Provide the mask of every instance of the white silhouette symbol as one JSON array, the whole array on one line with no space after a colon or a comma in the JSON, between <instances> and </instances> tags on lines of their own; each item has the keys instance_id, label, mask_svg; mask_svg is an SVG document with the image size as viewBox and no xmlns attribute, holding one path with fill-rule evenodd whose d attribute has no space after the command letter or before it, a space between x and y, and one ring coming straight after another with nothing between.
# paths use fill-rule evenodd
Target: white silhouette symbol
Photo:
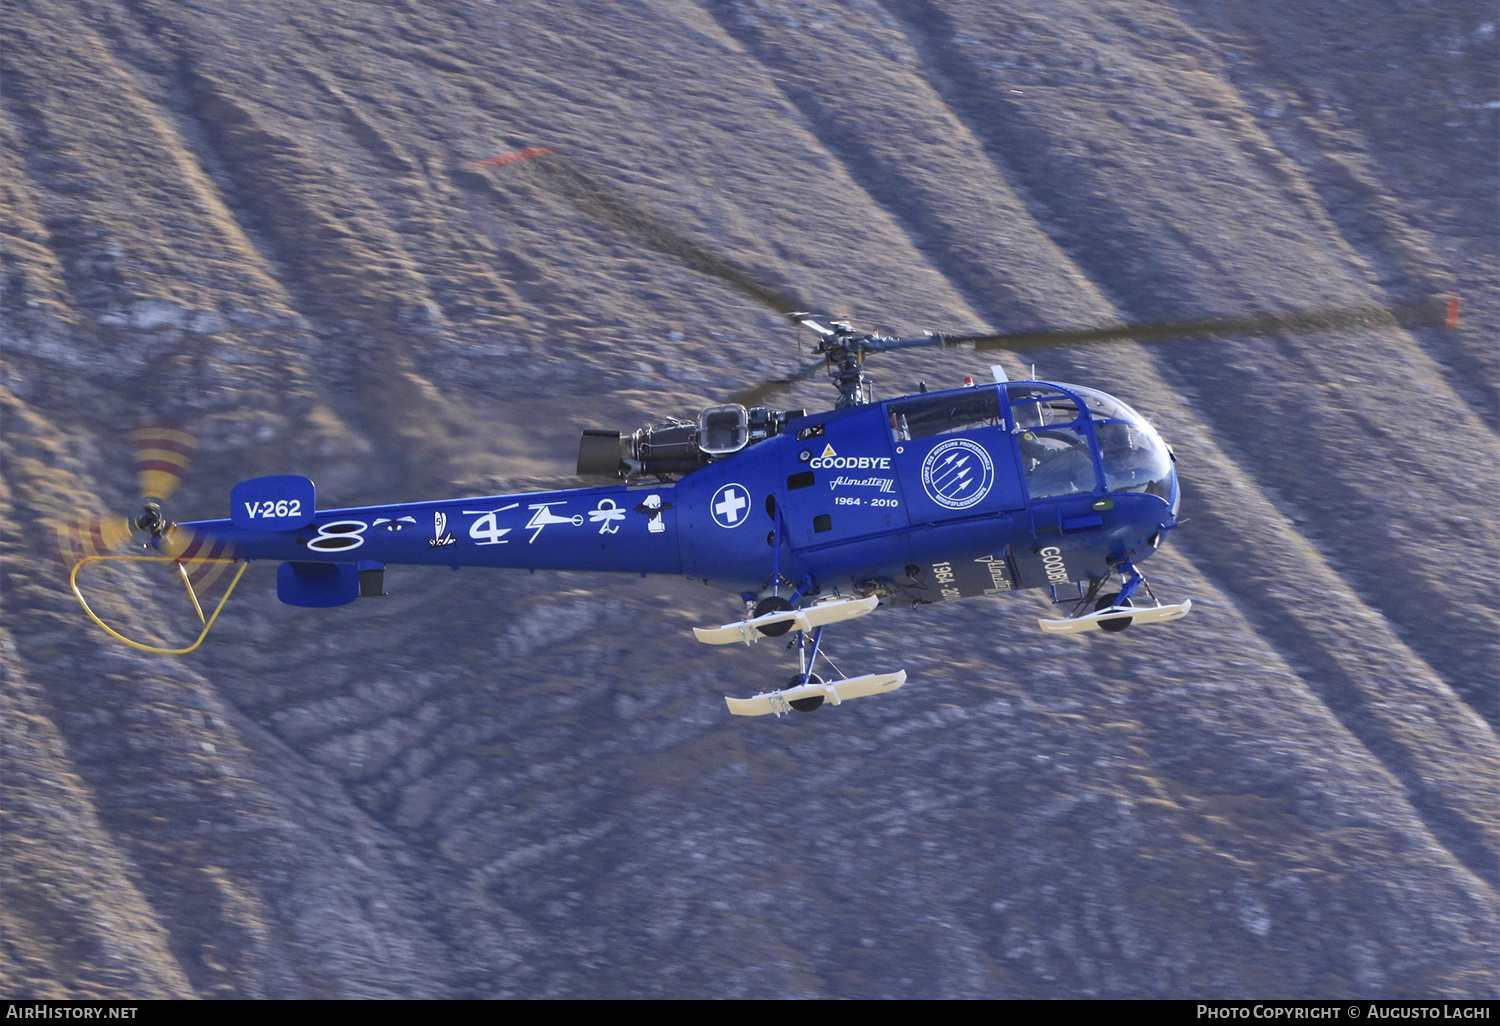
<instances>
[{"instance_id":1,"label":"white silhouette symbol","mask_svg":"<svg viewBox=\"0 0 1500 1026\"><path fill-rule=\"evenodd\" d=\"M535 528L528 543L534 543L537 537L546 526L557 524L570 524L574 526L580 526L585 522L582 513L571 517L554 515L550 513L550 506L565 505L565 501L527 505L527 508L536 511L526 525L526 529Z\"/></svg>"},{"instance_id":2,"label":"white silhouette symbol","mask_svg":"<svg viewBox=\"0 0 1500 1026\"><path fill-rule=\"evenodd\" d=\"M429 539L428 543L431 548L447 547L455 544L457 539L450 533L445 533L447 519L446 514L440 511L434 511L434 533L433 538Z\"/></svg>"},{"instance_id":3,"label":"white silhouette symbol","mask_svg":"<svg viewBox=\"0 0 1500 1026\"><path fill-rule=\"evenodd\" d=\"M403 516L398 520L394 521L389 518L378 518L373 521L372 526L378 527L384 525L387 531L400 531L408 524L415 525L416 521L414 517L408 516Z\"/></svg>"},{"instance_id":4,"label":"white silhouette symbol","mask_svg":"<svg viewBox=\"0 0 1500 1026\"><path fill-rule=\"evenodd\" d=\"M642 505L649 517L647 530L651 533L663 533L665 529L662 513L664 508L662 500L659 495L653 493L644 499ZM637 507L638 512L642 507Z\"/></svg>"},{"instance_id":5,"label":"white silhouette symbol","mask_svg":"<svg viewBox=\"0 0 1500 1026\"><path fill-rule=\"evenodd\" d=\"M469 535L478 545L508 544L508 540L502 537L512 529L498 527L496 517L497 513L516 508L519 503L512 503L506 506L487 511L462 510L465 515L483 514L470 526Z\"/></svg>"},{"instance_id":6,"label":"white silhouette symbol","mask_svg":"<svg viewBox=\"0 0 1500 1026\"><path fill-rule=\"evenodd\" d=\"M623 520L628 512L618 505L611 499L601 499L596 509L589 512L590 522L600 524L599 534L610 534L617 533L620 526L618 522Z\"/></svg>"}]
</instances>

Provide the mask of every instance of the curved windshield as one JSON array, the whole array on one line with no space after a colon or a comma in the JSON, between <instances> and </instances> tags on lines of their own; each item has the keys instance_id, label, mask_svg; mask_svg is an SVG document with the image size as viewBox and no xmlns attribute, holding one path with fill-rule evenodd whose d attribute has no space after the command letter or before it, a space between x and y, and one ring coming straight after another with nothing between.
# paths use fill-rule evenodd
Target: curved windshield
<instances>
[{"instance_id":1,"label":"curved windshield","mask_svg":"<svg viewBox=\"0 0 1500 1026\"><path fill-rule=\"evenodd\" d=\"M1154 494L1172 502L1172 459L1166 444L1146 420L1120 400L1092 389L1068 385L1085 403L1091 415L1100 448L1107 490L1112 492L1133 491Z\"/></svg>"}]
</instances>

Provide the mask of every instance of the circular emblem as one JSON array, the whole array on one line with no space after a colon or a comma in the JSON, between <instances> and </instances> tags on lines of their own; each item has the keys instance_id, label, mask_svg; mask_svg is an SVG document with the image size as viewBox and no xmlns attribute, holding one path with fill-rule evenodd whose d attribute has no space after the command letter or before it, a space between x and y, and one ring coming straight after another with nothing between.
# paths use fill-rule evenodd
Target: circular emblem
<instances>
[{"instance_id":1,"label":"circular emblem","mask_svg":"<svg viewBox=\"0 0 1500 1026\"><path fill-rule=\"evenodd\" d=\"M988 493L994 483L994 471L990 456L982 446L968 439L956 438L940 443L928 453L923 462L921 476L924 490L935 503L952 510L966 509L979 503Z\"/></svg>"},{"instance_id":2,"label":"circular emblem","mask_svg":"<svg viewBox=\"0 0 1500 1026\"><path fill-rule=\"evenodd\" d=\"M710 504L710 510L715 522L720 526L726 528L736 528L747 520L751 503L749 490L738 484L726 484L714 494Z\"/></svg>"}]
</instances>

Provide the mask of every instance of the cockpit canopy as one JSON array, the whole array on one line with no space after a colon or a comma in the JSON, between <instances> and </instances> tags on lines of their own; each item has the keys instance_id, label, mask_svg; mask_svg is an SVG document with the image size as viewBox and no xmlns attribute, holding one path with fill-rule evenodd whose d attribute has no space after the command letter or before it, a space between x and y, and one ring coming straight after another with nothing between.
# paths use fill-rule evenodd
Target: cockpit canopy
<instances>
[{"instance_id":1,"label":"cockpit canopy","mask_svg":"<svg viewBox=\"0 0 1500 1026\"><path fill-rule=\"evenodd\" d=\"M1165 443L1145 419L1120 400L1091 388L1035 382L1008 382L1001 385L951 391L892 402L887 409L893 438L897 442L988 427L1008 427L1017 439L1029 493L1033 499L1098 492L1101 470L1105 492L1147 492L1173 502L1172 458ZM1004 391L1008 413L1001 407L1000 390ZM1098 461L1090 441L1097 443Z\"/></svg>"},{"instance_id":2,"label":"cockpit canopy","mask_svg":"<svg viewBox=\"0 0 1500 1026\"><path fill-rule=\"evenodd\" d=\"M1036 498L1094 491L1097 476L1088 451L1087 435L1092 432L1098 447L1106 492L1146 492L1173 501L1172 458L1166 444L1148 422L1125 403L1105 393L1081 386L1017 382L1004 385L1014 426L1017 431L1031 495Z\"/></svg>"},{"instance_id":3,"label":"cockpit canopy","mask_svg":"<svg viewBox=\"0 0 1500 1026\"><path fill-rule=\"evenodd\" d=\"M1170 449L1151 424L1129 406L1112 396L1080 386L1068 386L1083 398L1089 410L1101 453L1106 490L1113 492L1141 491L1157 495L1169 502L1173 501L1173 459Z\"/></svg>"}]
</instances>

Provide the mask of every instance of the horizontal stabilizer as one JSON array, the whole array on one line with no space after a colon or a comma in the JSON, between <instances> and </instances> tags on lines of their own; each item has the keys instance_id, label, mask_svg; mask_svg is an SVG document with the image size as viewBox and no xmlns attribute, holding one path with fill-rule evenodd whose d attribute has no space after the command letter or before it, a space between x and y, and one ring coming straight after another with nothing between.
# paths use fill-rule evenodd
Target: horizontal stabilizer
<instances>
[{"instance_id":1,"label":"horizontal stabilizer","mask_svg":"<svg viewBox=\"0 0 1500 1026\"><path fill-rule=\"evenodd\" d=\"M840 599L821 603L802 609L768 613L761 616L716 628L693 628L698 641L708 644L720 645L741 642L749 645L763 637L758 628L790 623L794 629L810 632L817 627L853 619L871 612L878 604L878 598L873 596L865 599Z\"/></svg>"},{"instance_id":2,"label":"horizontal stabilizer","mask_svg":"<svg viewBox=\"0 0 1500 1026\"><path fill-rule=\"evenodd\" d=\"M1185 600L1179 604L1142 607L1132 607L1116 606L1085 615L1066 619L1039 618L1038 622L1044 632L1051 634L1072 634L1099 628L1100 622L1128 619L1131 625L1171 621L1184 617L1191 610L1191 600Z\"/></svg>"},{"instance_id":3,"label":"horizontal stabilizer","mask_svg":"<svg viewBox=\"0 0 1500 1026\"><path fill-rule=\"evenodd\" d=\"M906 681L906 671L900 670L893 673L868 675L825 683L809 683L777 692L766 693L747 699L725 698L731 715L756 716L774 713L779 716L791 711L793 701L815 698L821 698L836 705L850 699L884 693L900 688Z\"/></svg>"},{"instance_id":4,"label":"horizontal stabilizer","mask_svg":"<svg viewBox=\"0 0 1500 1026\"><path fill-rule=\"evenodd\" d=\"M353 602L361 593L360 578L355 565L305 561L287 561L278 566L277 581L277 597L283 603L295 606L311 608L332 608Z\"/></svg>"}]
</instances>

